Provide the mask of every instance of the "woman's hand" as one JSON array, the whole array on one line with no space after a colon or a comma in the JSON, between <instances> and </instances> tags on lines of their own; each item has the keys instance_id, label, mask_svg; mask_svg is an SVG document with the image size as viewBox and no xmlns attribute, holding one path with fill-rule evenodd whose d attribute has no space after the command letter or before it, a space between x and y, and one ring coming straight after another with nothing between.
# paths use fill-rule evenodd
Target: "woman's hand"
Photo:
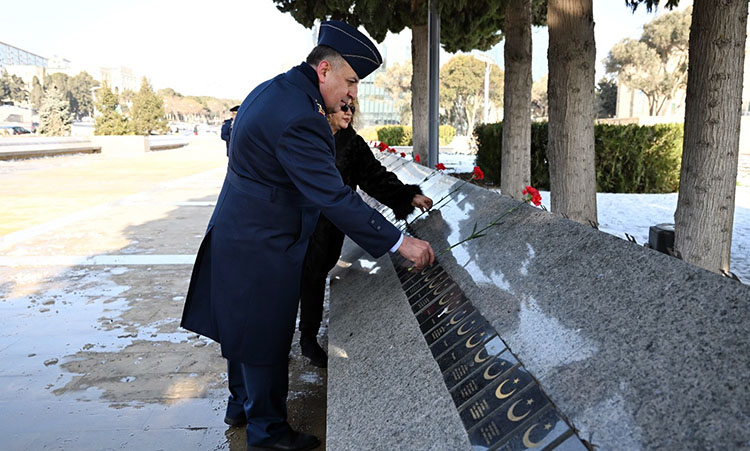
<instances>
[{"instance_id":1,"label":"woman's hand","mask_svg":"<svg viewBox=\"0 0 750 451\"><path fill-rule=\"evenodd\" d=\"M423 212L430 209L433 204L433 200L426 196L420 194L416 194L412 200L411 205L418 208Z\"/></svg>"}]
</instances>

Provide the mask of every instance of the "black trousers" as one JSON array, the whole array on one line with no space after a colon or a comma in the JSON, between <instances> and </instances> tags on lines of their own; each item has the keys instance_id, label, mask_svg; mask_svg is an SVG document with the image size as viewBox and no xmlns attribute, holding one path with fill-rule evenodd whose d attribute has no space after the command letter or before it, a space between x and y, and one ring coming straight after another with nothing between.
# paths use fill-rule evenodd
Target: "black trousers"
<instances>
[{"instance_id":1,"label":"black trousers","mask_svg":"<svg viewBox=\"0 0 750 451\"><path fill-rule=\"evenodd\" d=\"M303 269L300 294L300 315L299 330L302 335L315 337L319 330L322 319L325 294L325 284L328 273L336 264L340 256L345 235L340 231L325 217L321 216L309 243Z\"/></svg>"},{"instance_id":2,"label":"black trousers","mask_svg":"<svg viewBox=\"0 0 750 451\"><path fill-rule=\"evenodd\" d=\"M228 383L230 394L227 406L227 416L233 418L240 418L244 415L247 422L246 429L248 446L272 444L279 440L291 428L287 422L288 362L281 364L265 366L256 366L228 360Z\"/></svg>"}]
</instances>

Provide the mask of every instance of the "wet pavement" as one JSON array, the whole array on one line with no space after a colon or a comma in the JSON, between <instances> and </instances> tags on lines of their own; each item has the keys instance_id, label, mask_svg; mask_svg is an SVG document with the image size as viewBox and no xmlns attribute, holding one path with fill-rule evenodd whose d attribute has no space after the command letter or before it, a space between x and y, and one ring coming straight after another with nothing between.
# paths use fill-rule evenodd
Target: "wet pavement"
<instances>
[{"instance_id":1,"label":"wet pavement","mask_svg":"<svg viewBox=\"0 0 750 451\"><path fill-rule=\"evenodd\" d=\"M223 180L226 162L224 143L216 138L196 140L186 148L121 156L77 155L0 163L2 209L0 225L0 431L4 450L64 449L69 450L142 449L245 449L244 428L228 428L223 422L226 399L226 368L216 343L178 327L194 257ZM289 422L296 428L325 439L326 372L309 365L299 354L296 337L290 358ZM321 343L328 338L322 330Z\"/></svg>"}]
</instances>

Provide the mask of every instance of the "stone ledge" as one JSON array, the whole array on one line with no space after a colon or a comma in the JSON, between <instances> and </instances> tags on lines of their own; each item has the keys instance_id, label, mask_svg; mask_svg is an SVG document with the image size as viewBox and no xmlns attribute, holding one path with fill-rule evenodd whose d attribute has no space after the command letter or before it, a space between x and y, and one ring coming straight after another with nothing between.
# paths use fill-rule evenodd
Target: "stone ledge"
<instances>
[{"instance_id":1,"label":"stone ledge","mask_svg":"<svg viewBox=\"0 0 750 451\"><path fill-rule=\"evenodd\" d=\"M748 410L750 395L746 373L750 363L750 288L689 264L529 206L522 206L484 237L461 245L440 258L440 262L563 414L579 432L579 436L604 449L736 449L750 446ZM467 183L439 212L423 216L414 225L413 232L440 250L470 234L475 222L481 227L518 202ZM373 286L354 282L347 292L334 283L331 293L331 333L342 320L352 332L376 328L375 320L394 313L384 309L372 313L376 318L353 315L333 315L337 303L349 297L391 299L404 293L393 284ZM406 322L398 328L384 327L361 336L361 348L376 353L374 346L402 340L401 334L413 334ZM418 183L427 178L431 170L395 157L380 155L384 164L390 164L405 183ZM436 200L463 182L444 175L434 175L421 185L425 193ZM376 405L346 403L347 393L342 393L337 405L349 406L348 417L378 418ZM338 394L336 365L329 370L329 398ZM374 372L390 372L387 360L370 357ZM413 400L403 400L399 412L414 408ZM349 384L365 375L350 373ZM435 364L425 360L420 364L430 371ZM443 425L448 430L456 425L450 422Z\"/></svg>"},{"instance_id":2,"label":"stone ledge","mask_svg":"<svg viewBox=\"0 0 750 451\"><path fill-rule=\"evenodd\" d=\"M345 248L356 253L343 256L343 260L354 263L348 269L336 271L340 278L332 280L330 305L327 439L326 450L364 450L425 449L450 451L471 448L460 420L442 379L441 373L424 342L388 256L376 260L358 259L361 254L349 240Z\"/></svg>"}]
</instances>

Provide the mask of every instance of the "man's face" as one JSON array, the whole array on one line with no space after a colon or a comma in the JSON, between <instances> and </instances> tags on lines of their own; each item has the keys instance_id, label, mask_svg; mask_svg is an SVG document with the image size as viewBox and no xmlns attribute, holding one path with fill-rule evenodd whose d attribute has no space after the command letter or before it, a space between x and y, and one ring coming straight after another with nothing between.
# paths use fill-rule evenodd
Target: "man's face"
<instances>
[{"instance_id":1,"label":"man's face","mask_svg":"<svg viewBox=\"0 0 750 451\"><path fill-rule=\"evenodd\" d=\"M327 112L331 113L345 104L349 104L356 98L359 80L357 74L345 60L342 59L334 61L333 65L325 59L318 65L317 69L320 91L326 107Z\"/></svg>"}]
</instances>

